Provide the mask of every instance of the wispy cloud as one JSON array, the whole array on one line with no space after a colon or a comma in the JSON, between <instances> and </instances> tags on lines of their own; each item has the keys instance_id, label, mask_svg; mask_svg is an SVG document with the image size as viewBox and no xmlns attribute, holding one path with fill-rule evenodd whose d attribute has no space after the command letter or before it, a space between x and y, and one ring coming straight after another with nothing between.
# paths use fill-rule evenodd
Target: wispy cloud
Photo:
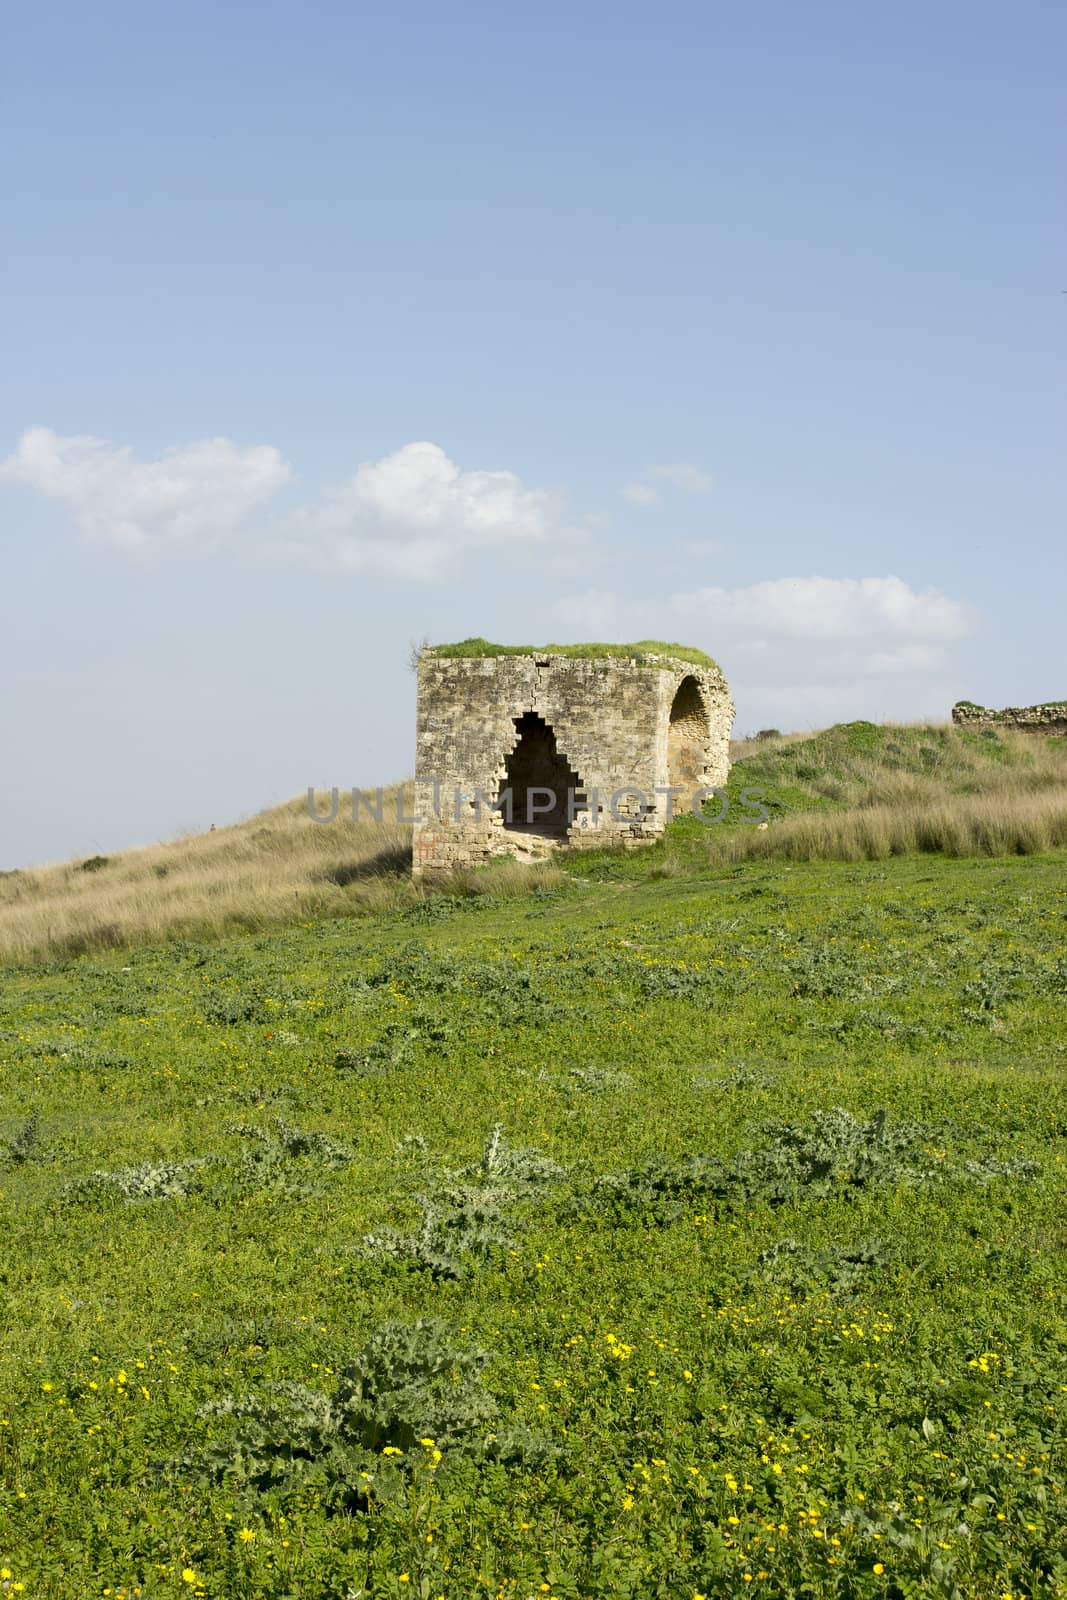
<instances>
[{"instance_id":1,"label":"wispy cloud","mask_svg":"<svg viewBox=\"0 0 1067 1600\"><path fill-rule=\"evenodd\" d=\"M666 463L646 469L639 478L624 486L622 494L633 503L642 506L651 506L657 504L661 497L660 489L649 479L657 479L674 489L693 494L709 493L713 487L713 480L708 473L690 463Z\"/></svg>"},{"instance_id":2,"label":"wispy cloud","mask_svg":"<svg viewBox=\"0 0 1067 1600\"><path fill-rule=\"evenodd\" d=\"M659 491L652 485L638 481L634 481L623 488L622 492L625 498L638 505L649 506L657 503L659 499Z\"/></svg>"},{"instance_id":3,"label":"wispy cloud","mask_svg":"<svg viewBox=\"0 0 1067 1600\"><path fill-rule=\"evenodd\" d=\"M674 463L657 466L651 469L651 474L665 481L675 487L691 493L708 493L713 487L713 480L711 476L699 468L687 463Z\"/></svg>"},{"instance_id":4,"label":"wispy cloud","mask_svg":"<svg viewBox=\"0 0 1067 1600\"><path fill-rule=\"evenodd\" d=\"M738 589L708 588L675 598L683 613L705 615L732 626L801 638L869 638L883 633L941 639L957 639L970 630L971 622L967 606L935 590L917 591L896 576L853 578L813 577L781 578Z\"/></svg>"},{"instance_id":5,"label":"wispy cloud","mask_svg":"<svg viewBox=\"0 0 1067 1600\"><path fill-rule=\"evenodd\" d=\"M724 553L725 547L720 541L708 539L686 540L682 546L682 550L685 555L695 560L709 560L720 556Z\"/></svg>"}]
</instances>

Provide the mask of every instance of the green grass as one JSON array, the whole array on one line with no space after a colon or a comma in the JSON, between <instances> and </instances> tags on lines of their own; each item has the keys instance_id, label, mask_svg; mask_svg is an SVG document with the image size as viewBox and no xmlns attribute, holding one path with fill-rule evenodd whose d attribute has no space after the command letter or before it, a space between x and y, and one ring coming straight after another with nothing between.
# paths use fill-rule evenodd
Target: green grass
<instances>
[{"instance_id":1,"label":"green grass","mask_svg":"<svg viewBox=\"0 0 1067 1600\"><path fill-rule=\"evenodd\" d=\"M1050 1597L1064 1593L1065 1055L1067 852L1008 859L901 858L872 864L695 861L673 878L653 851L522 901L434 899L401 911L209 944L187 942L3 971L0 994L0 1214L6 1294L0 1305L0 1567L27 1597L373 1597L662 1600L709 1596Z\"/></svg>"},{"instance_id":2,"label":"green grass","mask_svg":"<svg viewBox=\"0 0 1067 1600\"><path fill-rule=\"evenodd\" d=\"M743 786L761 785L769 792L774 815L781 817L798 810L818 810L876 804L888 794L895 798L910 785L922 785L931 797L945 798L991 792L1001 787L1015 791L1056 786L1067 782L1067 739L1037 739L1032 735L993 728L974 730L947 724L883 725L857 720L808 735L745 743L731 773L731 782Z\"/></svg>"},{"instance_id":3,"label":"green grass","mask_svg":"<svg viewBox=\"0 0 1067 1600\"><path fill-rule=\"evenodd\" d=\"M657 666L650 656L667 657L715 669L718 665L711 656L696 648L662 641L648 640L630 644L598 643L581 643L565 645L550 644L545 646L499 645L480 638L471 638L460 642L427 647L426 654L444 659L466 659L505 656L553 655L579 659L621 658L634 660L639 665Z\"/></svg>"}]
</instances>

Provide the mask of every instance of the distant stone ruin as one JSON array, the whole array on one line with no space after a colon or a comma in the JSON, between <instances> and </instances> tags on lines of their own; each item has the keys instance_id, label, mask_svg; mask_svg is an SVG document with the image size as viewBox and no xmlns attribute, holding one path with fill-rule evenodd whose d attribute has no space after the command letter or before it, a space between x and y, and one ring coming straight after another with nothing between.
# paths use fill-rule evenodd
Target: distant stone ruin
<instances>
[{"instance_id":1,"label":"distant stone ruin","mask_svg":"<svg viewBox=\"0 0 1067 1600\"><path fill-rule=\"evenodd\" d=\"M677 816L727 779L734 708L724 675L703 652L670 645L580 646L519 649L470 640L456 646L426 647L419 656L414 851L414 871L417 878L506 855L527 861L542 859L561 847L638 846L659 836L671 815Z\"/></svg>"},{"instance_id":2,"label":"distant stone ruin","mask_svg":"<svg viewBox=\"0 0 1067 1600\"><path fill-rule=\"evenodd\" d=\"M987 708L966 700L957 703L952 709L952 719L955 724L972 729L991 728L1009 728L1046 735L1067 736L1067 701L1051 702L1025 707L1011 707L998 710Z\"/></svg>"}]
</instances>

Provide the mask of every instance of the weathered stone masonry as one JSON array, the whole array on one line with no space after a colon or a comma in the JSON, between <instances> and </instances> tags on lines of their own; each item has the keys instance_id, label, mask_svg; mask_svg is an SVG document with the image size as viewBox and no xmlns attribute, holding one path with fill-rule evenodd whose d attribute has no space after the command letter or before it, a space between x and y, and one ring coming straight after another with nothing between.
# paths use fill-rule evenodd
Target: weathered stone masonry
<instances>
[{"instance_id":1,"label":"weathered stone masonry","mask_svg":"<svg viewBox=\"0 0 1067 1600\"><path fill-rule=\"evenodd\" d=\"M427 648L419 660L417 729L414 870L417 877L503 855L533 860L561 846L635 845L657 838L668 818L668 797L655 791L674 786L673 813L687 808L696 790L724 785L729 771L729 740L735 708L720 670L667 656L584 658L550 653L462 658L439 656ZM491 806L506 788L512 790L512 821ZM538 815L532 826L526 822L526 790L536 788ZM642 793L619 795L628 786Z\"/></svg>"},{"instance_id":2,"label":"weathered stone masonry","mask_svg":"<svg viewBox=\"0 0 1067 1600\"><path fill-rule=\"evenodd\" d=\"M959 726L975 729L988 728L1009 728L1053 736L1064 736L1067 732L1067 702L1053 702L1024 707L1012 707L996 710L980 706L968 701L960 701L952 709L952 721Z\"/></svg>"}]
</instances>

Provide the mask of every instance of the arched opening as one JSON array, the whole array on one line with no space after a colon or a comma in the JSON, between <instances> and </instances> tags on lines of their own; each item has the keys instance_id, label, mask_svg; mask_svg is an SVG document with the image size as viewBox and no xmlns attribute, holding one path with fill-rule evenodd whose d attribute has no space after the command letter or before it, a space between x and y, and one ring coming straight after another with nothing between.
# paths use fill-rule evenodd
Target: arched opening
<instances>
[{"instance_id":1,"label":"arched opening","mask_svg":"<svg viewBox=\"0 0 1067 1600\"><path fill-rule=\"evenodd\" d=\"M576 806L574 797L568 802L568 795L584 794L580 778L557 748L554 730L536 713L529 711L513 721L518 735L517 743L506 758L506 774L500 790L511 790L511 811L504 810L504 827L528 833L536 833L553 838L565 838Z\"/></svg>"},{"instance_id":2,"label":"arched opening","mask_svg":"<svg viewBox=\"0 0 1067 1600\"><path fill-rule=\"evenodd\" d=\"M668 738L668 780L671 787L683 791L682 805L703 785L709 729L708 717L698 683L694 677L688 675L678 687L670 711ZM675 810L680 805L676 799Z\"/></svg>"}]
</instances>

